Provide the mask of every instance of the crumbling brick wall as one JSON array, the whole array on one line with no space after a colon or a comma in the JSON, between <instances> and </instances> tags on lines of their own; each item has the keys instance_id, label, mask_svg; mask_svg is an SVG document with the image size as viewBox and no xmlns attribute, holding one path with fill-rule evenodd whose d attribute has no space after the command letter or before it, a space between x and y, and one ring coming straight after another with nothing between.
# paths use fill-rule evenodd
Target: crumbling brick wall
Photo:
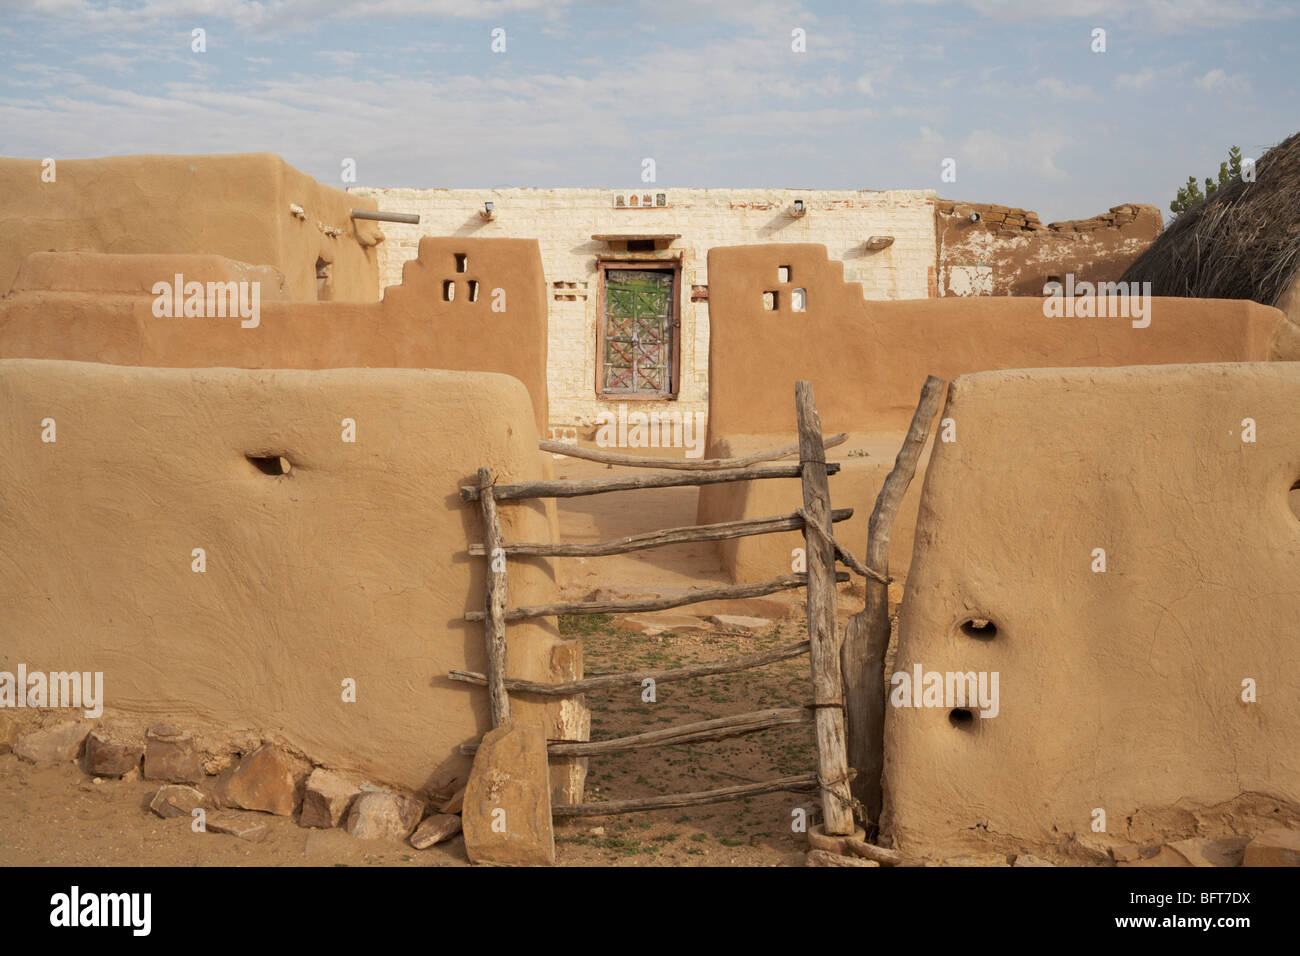
<instances>
[{"instance_id":1,"label":"crumbling brick wall","mask_svg":"<svg viewBox=\"0 0 1300 956\"><path fill-rule=\"evenodd\" d=\"M1131 203L1114 206L1106 213L1088 219L1042 223L1034 211L1000 205L938 200L936 206L939 295L964 295L1041 296L1046 282L1073 274L1076 282L1114 281L1162 232L1161 213L1153 206Z\"/></svg>"}]
</instances>

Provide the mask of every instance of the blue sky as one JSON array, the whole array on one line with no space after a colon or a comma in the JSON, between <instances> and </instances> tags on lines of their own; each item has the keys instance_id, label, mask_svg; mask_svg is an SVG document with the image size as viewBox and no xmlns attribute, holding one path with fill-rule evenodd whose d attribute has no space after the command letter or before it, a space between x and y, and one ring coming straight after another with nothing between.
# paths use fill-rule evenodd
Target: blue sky
<instances>
[{"instance_id":1,"label":"blue sky","mask_svg":"<svg viewBox=\"0 0 1300 956\"><path fill-rule=\"evenodd\" d=\"M356 159L358 184L380 186L639 186L642 158L654 158L660 187L933 188L948 197L1034 208L1046 220L1086 217L1126 200L1167 205L1188 174L1213 175L1230 144L1253 156L1300 128L1300 1L1228 0L901 0L865 3L794 3L754 0L593 3L559 0L115 0L0 0L0 155L66 158L125 154L272 151L325 182L339 185L342 159ZM957 182L940 182L941 162L956 159ZM190 50L195 27L206 30L206 53ZM1106 52L1091 51L1093 28L1106 30ZM506 52L492 52L492 30L505 30ZM794 29L806 31L806 53L791 50Z\"/></svg>"}]
</instances>

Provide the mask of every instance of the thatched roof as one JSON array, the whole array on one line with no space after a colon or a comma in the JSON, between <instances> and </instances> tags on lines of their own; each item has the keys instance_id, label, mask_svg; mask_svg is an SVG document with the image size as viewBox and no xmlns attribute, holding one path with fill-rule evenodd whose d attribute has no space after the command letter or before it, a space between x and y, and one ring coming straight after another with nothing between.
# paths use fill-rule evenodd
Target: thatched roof
<instances>
[{"instance_id":1,"label":"thatched roof","mask_svg":"<svg viewBox=\"0 0 1300 956\"><path fill-rule=\"evenodd\" d=\"M1274 306L1300 270L1300 132L1268 151L1256 161L1256 182L1235 180L1177 217L1166 231L1123 274L1122 281L1151 281L1154 296L1248 299Z\"/></svg>"}]
</instances>

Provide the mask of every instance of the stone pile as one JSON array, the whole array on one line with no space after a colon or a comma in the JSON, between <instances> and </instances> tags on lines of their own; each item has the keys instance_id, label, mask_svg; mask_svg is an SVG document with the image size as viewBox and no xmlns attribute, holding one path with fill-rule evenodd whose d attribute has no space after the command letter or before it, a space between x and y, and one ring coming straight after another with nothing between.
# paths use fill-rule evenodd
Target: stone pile
<instances>
[{"instance_id":1,"label":"stone pile","mask_svg":"<svg viewBox=\"0 0 1300 956\"><path fill-rule=\"evenodd\" d=\"M164 723L150 727L139 741L125 738L86 720L70 720L18 734L8 747L22 760L41 766L79 761L81 768L94 778L145 779L163 783L148 806L162 818L202 819L201 831L226 834L255 843L266 838L271 817L295 817L303 828L342 828L358 839L408 840L415 849L425 849L450 840L461 832L461 805L464 789L439 804L426 820L427 802L420 797L380 787L350 775L316 766L272 742L262 742L237 759L221 760L204 754L192 733Z\"/></svg>"}]
</instances>

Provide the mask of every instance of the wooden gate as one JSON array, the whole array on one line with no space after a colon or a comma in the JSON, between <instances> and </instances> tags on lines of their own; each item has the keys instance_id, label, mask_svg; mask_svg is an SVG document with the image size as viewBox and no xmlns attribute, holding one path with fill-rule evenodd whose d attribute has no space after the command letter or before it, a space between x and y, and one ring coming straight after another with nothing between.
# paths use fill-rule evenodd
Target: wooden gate
<instances>
[{"instance_id":1,"label":"wooden gate","mask_svg":"<svg viewBox=\"0 0 1300 956\"><path fill-rule=\"evenodd\" d=\"M820 791L826 834L854 835L854 809L866 817L850 788L852 776L846 749L845 685L836 623L837 581L848 580L848 574L835 571L837 559L881 588L887 586L888 517L883 524L886 549L878 571L866 566L833 539L832 524L852 517L852 508L832 511L827 478L841 467L825 461L825 450L846 441L845 433L823 440L810 382L796 382L798 444L739 458L695 461L621 455L544 441L538 443L543 450L605 463L687 473L494 485L488 468L479 468L476 485L461 487L462 500L480 503L485 543L469 547L470 554L489 558L485 610L468 612L467 620L484 622L488 672L451 671L450 678L488 688L493 728L510 721L510 693L565 697L600 688L732 673L808 653L812 696L803 707L760 710L607 740L548 743L550 756L589 757L632 749L715 740L795 723L815 723L818 767L804 774L713 790L622 800L554 805L553 817L593 816L701 805L778 791ZM808 641L728 660L654 671L607 674L561 684L507 678L507 624L540 616L648 612L713 600L748 598L805 587ZM783 575L760 582L700 589L681 596L507 607L509 555L594 557L682 543L715 540L803 529L807 562L807 573ZM653 531L595 544L505 542L497 509L497 501L581 496L616 491L791 477L802 478L803 508L786 515ZM917 444L914 427L876 505L895 508L910 477L936 406L925 398L943 382L928 381L917 418L928 408ZM875 621L883 606L885 643L888 639L887 599L863 610ZM855 673L847 683L853 689L870 681ZM894 480L913 446L904 481ZM863 655L845 644L845 659L860 660ZM798 452L798 464L770 464ZM879 636L879 626L858 628L861 634ZM878 680L883 679L884 652L881 648ZM478 745L462 746L462 753L473 754ZM881 525L873 513L873 530Z\"/></svg>"}]
</instances>

